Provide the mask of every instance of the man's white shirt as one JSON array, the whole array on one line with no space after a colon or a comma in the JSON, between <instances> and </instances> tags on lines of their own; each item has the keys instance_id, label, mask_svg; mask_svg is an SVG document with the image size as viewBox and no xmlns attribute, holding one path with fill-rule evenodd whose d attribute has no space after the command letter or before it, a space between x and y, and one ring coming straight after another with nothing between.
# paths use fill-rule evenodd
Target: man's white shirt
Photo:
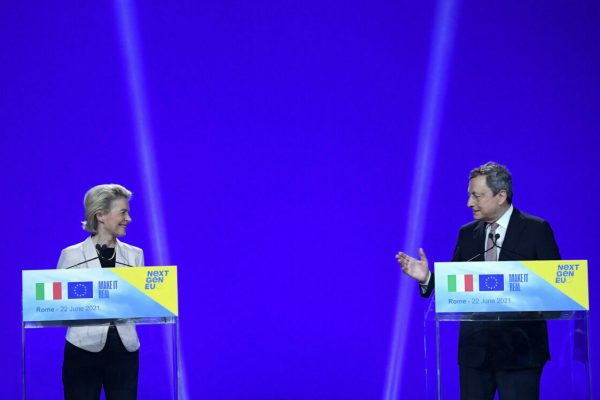
<instances>
[{"instance_id":1,"label":"man's white shirt","mask_svg":"<svg viewBox=\"0 0 600 400\"><path fill-rule=\"evenodd\" d=\"M495 234L501 235L494 241L497 246L496 257L497 255L496 261L498 260L505 237L508 226L513 210L512 203L509 209L495 222L499 225L496 229ZM484 242L484 249L488 251L487 243L488 237L491 230L491 224L487 224L486 231Z\"/></svg>"}]
</instances>

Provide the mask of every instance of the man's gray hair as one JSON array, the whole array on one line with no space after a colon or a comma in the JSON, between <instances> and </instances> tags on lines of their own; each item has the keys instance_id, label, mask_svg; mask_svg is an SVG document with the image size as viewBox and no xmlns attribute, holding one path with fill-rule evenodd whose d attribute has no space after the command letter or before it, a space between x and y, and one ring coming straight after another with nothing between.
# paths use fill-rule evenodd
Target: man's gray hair
<instances>
[{"instance_id":1,"label":"man's gray hair","mask_svg":"<svg viewBox=\"0 0 600 400\"><path fill-rule=\"evenodd\" d=\"M94 187L87 191L84 198L85 214L85 221L82 221L83 228L92 234L97 233L98 222L96 216L99 213L105 214L109 212L113 201L119 198L124 198L128 200L132 197L132 192L120 185L116 184L102 184Z\"/></svg>"},{"instance_id":2,"label":"man's gray hair","mask_svg":"<svg viewBox=\"0 0 600 400\"><path fill-rule=\"evenodd\" d=\"M512 204L513 191L512 188L512 175L505 166L490 161L474 169L470 173L470 179L480 176L485 176L487 185L491 190L494 196L498 194L501 190L505 190L507 194L507 200L508 204Z\"/></svg>"}]
</instances>

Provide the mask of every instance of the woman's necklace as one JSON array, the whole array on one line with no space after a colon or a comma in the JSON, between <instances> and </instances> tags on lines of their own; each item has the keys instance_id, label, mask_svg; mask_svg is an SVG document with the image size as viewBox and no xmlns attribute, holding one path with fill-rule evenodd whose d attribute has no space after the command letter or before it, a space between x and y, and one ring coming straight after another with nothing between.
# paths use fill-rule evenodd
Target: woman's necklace
<instances>
[{"instance_id":1,"label":"woman's necklace","mask_svg":"<svg viewBox=\"0 0 600 400\"><path fill-rule=\"evenodd\" d=\"M101 255L101 250L109 248L106 245L100 246L98 243L95 248L96 248L96 251L99 258L106 261L110 261L116 258L116 247L114 250L113 254L110 258L106 258Z\"/></svg>"}]
</instances>

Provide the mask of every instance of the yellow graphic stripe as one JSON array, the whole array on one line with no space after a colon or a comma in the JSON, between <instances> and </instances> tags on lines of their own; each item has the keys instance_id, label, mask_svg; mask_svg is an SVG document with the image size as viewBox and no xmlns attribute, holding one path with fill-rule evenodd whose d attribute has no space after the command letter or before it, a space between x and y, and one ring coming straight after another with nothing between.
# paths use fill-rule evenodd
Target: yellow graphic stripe
<instances>
[{"instance_id":1,"label":"yellow graphic stripe","mask_svg":"<svg viewBox=\"0 0 600 400\"><path fill-rule=\"evenodd\" d=\"M168 310L176 316L178 316L177 266L157 266L152 267L115 268L110 270L114 273Z\"/></svg>"},{"instance_id":2,"label":"yellow graphic stripe","mask_svg":"<svg viewBox=\"0 0 600 400\"><path fill-rule=\"evenodd\" d=\"M588 275L588 268L587 260L555 260L553 261L521 261L521 263L539 276L586 309L589 310ZM563 266L568 265L577 265L577 269L573 269L559 270L559 265ZM557 275L560 270L561 275ZM564 271L568 274L563 275Z\"/></svg>"}]
</instances>

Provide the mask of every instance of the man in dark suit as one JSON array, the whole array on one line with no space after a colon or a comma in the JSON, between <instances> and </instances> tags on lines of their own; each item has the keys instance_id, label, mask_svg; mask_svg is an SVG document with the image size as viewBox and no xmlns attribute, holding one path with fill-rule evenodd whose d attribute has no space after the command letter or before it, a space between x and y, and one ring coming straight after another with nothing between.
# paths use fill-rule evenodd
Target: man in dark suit
<instances>
[{"instance_id":1,"label":"man in dark suit","mask_svg":"<svg viewBox=\"0 0 600 400\"><path fill-rule=\"evenodd\" d=\"M539 400L539 384L544 363L550 359L546 321L519 321L512 313L508 322L501 313L497 322L461 322L459 336L459 359L461 400L492 399L497 389L501 400ZM561 258L551 228L546 221L519 211L512 205L512 179L508 169L491 161L471 171L468 190L469 194L468 207L472 209L474 221L463 226L460 230L452 261L556 260ZM420 261L400 251L396 257L401 265L403 272L419 281L422 296L428 297L435 287L435 277L428 267L428 262L423 249L419 249Z\"/></svg>"}]
</instances>

